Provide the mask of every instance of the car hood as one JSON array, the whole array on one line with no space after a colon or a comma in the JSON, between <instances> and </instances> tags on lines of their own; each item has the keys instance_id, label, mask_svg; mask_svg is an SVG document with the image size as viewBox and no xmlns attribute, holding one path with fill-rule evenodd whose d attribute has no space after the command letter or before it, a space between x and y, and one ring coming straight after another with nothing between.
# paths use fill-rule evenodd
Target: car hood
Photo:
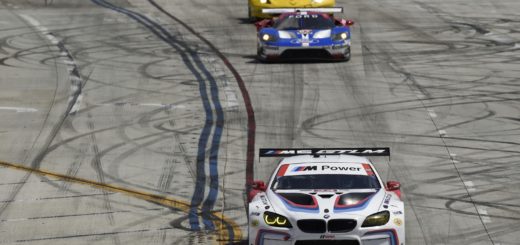
<instances>
[{"instance_id":1,"label":"car hood","mask_svg":"<svg viewBox=\"0 0 520 245\"><path fill-rule=\"evenodd\" d=\"M391 200L392 196L383 189L362 189L364 190L320 191L274 191L270 190L266 193L266 197L270 203L273 211L277 213L285 216L291 219L322 219L328 217L334 217L357 218L364 217L388 208Z\"/></svg>"}]
</instances>

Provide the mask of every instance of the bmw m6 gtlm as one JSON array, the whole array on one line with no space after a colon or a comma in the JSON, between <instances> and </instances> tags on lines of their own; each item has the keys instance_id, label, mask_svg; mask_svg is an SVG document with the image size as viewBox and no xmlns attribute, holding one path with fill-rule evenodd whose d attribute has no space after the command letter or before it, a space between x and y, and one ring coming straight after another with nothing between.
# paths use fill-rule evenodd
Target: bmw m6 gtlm
<instances>
[{"instance_id":1,"label":"bmw m6 gtlm","mask_svg":"<svg viewBox=\"0 0 520 245\"><path fill-rule=\"evenodd\" d=\"M274 244L301 245L339 244L346 245L405 245L405 223L404 205L400 198L401 194L399 181L388 181L385 186L370 160L364 156L371 155L376 156L389 155L389 148L349 148L346 149L261 149L261 156L289 157L282 159L267 184L261 181L254 181L253 189L249 194L249 244L260 245Z\"/></svg>"},{"instance_id":2,"label":"bmw m6 gtlm","mask_svg":"<svg viewBox=\"0 0 520 245\"><path fill-rule=\"evenodd\" d=\"M291 12L293 9L286 10L282 9L271 9L272 12L280 11L281 15L278 18L266 19L256 23L258 33L257 50L257 56L262 61L267 61L295 59L322 59L349 60L351 56L350 46L351 44L351 37L350 26L354 23L351 20L339 19L326 12L341 12L343 8L330 8L328 9L311 9L302 11L307 9L295 9L296 12Z\"/></svg>"}]
</instances>

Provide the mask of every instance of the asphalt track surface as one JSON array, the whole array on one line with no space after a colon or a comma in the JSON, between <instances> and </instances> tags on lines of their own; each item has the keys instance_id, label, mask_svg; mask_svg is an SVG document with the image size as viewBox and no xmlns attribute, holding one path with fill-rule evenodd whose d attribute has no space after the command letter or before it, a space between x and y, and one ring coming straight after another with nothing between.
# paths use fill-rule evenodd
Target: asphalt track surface
<instances>
[{"instance_id":1,"label":"asphalt track surface","mask_svg":"<svg viewBox=\"0 0 520 245\"><path fill-rule=\"evenodd\" d=\"M256 61L255 29L246 19L246 1L191 0L0 0L0 244L217 244L240 243L247 239L246 186L254 179L267 180L276 165L276 159L259 159L255 156L259 147L391 147L391 162L384 158L373 159L385 180L397 180L402 183L406 208L407 244L519 244L520 236L520 28L520 2L516 0L431 1L427 0L354 0L337 2L347 10L344 15L354 20L352 60L346 63L314 62L263 64Z\"/></svg>"}]
</instances>

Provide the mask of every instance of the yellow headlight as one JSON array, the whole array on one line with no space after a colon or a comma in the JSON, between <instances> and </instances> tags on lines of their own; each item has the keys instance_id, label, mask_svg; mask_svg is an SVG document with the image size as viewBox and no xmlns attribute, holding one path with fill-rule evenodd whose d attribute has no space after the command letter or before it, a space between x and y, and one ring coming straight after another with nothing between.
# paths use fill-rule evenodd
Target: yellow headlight
<instances>
[{"instance_id":1,"label":"yellow headlight","mask_svg":"<svg viewBox=\"0 0 520 245\"><path fill-rule=\"evenodd\" d=\"M264 4L267 3L267 0L260 0L260 3Z\"/></svg>"},{"instance_id":2,"label":"yellow headlight","mask_svg":"<svg viewBox=\"0 0 520 245\"><path fill-rule=\"evenodd\" d=\"M268 34L264 34L262 37L262 40L267 41L271 38L270 37Z\"/></svg>"},{"instance_id":3,"label":"yellow headlight","mask_svg":"<svg viewBox=\"0 0 520 245\"><path fill-rule=\"evenodd\" d=\"M283 216L275 213L266 211L265 213L264 211L264 222L268 225L278 227L282 227L291 228L292 226L286 217Z\"/></svg>"},{"instance_id":4,"label":"yellow headlight","mask_svg":"<svg viewBox=\"0 0 520 245\"><path fill-rule=\"evenodd\" d=\"M389 211L383 211L371 215L366 218L362 225L362 227L366 227L379 226L387 224L389 220L390 216L390 215Z\"/></svg>"}]
</instances>

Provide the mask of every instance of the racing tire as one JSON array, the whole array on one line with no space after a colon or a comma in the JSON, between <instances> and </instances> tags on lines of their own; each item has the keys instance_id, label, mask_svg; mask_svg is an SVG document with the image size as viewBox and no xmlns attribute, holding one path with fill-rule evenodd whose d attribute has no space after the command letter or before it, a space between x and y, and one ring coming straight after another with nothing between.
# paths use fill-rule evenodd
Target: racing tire
<instances>
[{"instance_id":1,"label":"racing tire","mask_svg":"<svg viewBox=\"0 0 520 245\"><path fill-rule=\"evenodd\" d=\"M257 60L263 63L266 63L267 61L267 57L263 55L263 49L262 47L258 47L257 50Z\"/></svg>"},{"instance_id":2,"label":"racing tire","mask_svg":"<svg viewBox=\"0 0 520 245\"><path fill-rule=\"evenodd\" d=\"M346 62L350 60L351 58L351 51L350 47L348 47L346 52L345 52L343 61Z\"/></svg>"}]
</instances>

